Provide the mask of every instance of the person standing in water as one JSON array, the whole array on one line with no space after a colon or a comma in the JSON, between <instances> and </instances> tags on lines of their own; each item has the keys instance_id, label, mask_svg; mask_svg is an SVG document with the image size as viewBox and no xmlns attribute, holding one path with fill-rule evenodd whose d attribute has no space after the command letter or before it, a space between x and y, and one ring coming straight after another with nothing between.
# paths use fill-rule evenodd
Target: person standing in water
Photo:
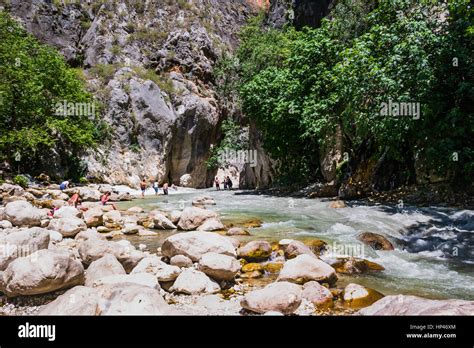
<instances>
[{"instance_id":1,"label":"person standing in water","mask_svg":"<svg viewBox=\"0 0 474 348\"><path fill-rule=\"evenodd\" d=\"M215 184L216 190L220 190L220 182L217 176L215 178Z\"/></svg>"},{"instance_id":2,"label":"person standing in water","mask_svg":"<svg viewBox=\"0 0 474 348\"><path fill-rule=\"evenodd\" d=\"M153 188L155 192L155 195L158 195L159 191L159 185L157 181L156 180L153 184Z\"/></svg>"},{"instance_id":3,"label":"person standing in water","mask_svg":"<svg viewBox=\"0 0 474 348\"><path fill-rule=\"evenodd\" d=\"M227 186L229 190L232 190L233 185L232 181L228 175L227 178Z\"/></svg>"},{"instance_id":4,"label":"person standing in water","mask_svg":"<svg viewBox=\"0 0 474 348\"><path fill-rule=\"evenodd\" d=\"M140 184L140 186L142 197L143 198L145 197L145 193L147 185L146 181L147 180L143 179Z\"/></svg>"},{"instance_id":5,"label":"person standing in water","mask_svg":"<svg viewBox=\"0 0 474 348\"><path fill-rule=\"evenodd\" d=\"M164 195L168 195L168 183L164 183L163 187L162 190L163 188L163 193Z\"/></svg>"}]
</instances>

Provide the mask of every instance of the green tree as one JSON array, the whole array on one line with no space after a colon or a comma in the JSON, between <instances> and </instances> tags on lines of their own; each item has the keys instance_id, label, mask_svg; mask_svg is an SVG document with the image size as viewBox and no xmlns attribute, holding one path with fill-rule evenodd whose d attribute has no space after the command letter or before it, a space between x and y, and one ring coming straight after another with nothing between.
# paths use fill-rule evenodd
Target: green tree
<instances>
[{"instance_id":1,"label":"green tree","mask_svg":"<svg viewBox=\"0 0 474 348\"><path fill-rule=\"evenodd\" d=\"M58 113L57 105L66 103L88 103L92 106L94 101L90 94L85 91L82 82L73 69L69 68L61 55L51 47L41 44L5 12L0 12L0 159L13 163L15 153L21 153L21 166L23 170L33 172L53 168L51 160L77 161L77 157L82 151L95 146L104 129L103 124L97 119L97 115Z\"/></svg>"},{"instance_id":2,"label":"green tree","mask_svg":"<svg viewBox=\"0 0 474 348\"><path fill-rule=\"evenodd\" d=\"M427 163L429 169L469 180L473 170L472 125L472 32L472 9L468 0L453 0L449 4L426 0L400 0L372 2L341 0L333 11L330 19L324 19L320 28L303 28L299 33L289 26L280 31L265 28L255 19L242 32L242 43L237 55L240 59L240 92L244 113L255 121L264 136L266 150L283 163L279 171L311 181L316 178L321 149L330 145L336 130L341 130L345 146L354 156L362 151L376 160L382 157L401 163L399 167L408 166L406 180L413 180L415 157ZM390 101L421 103L420 117L388 117L380 114L381 105ZM462 161L451 161L449 156L457 150ZM460 67L452 67L453 56L459 57ZM275 48L275 37L282 42L281 47Z\"/></svg>"}]
</instances>

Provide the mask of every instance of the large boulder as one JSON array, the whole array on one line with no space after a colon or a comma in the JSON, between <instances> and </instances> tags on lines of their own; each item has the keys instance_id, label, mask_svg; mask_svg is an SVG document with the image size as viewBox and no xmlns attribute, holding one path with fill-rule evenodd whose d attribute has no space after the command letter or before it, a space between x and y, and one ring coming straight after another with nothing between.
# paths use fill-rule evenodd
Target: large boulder
<instances>
[{"instance_id":1,"label":"large boulder","mask_svg":"<svg viewBox=\"0 0 474 348\"><path fill-rule=\"evenodd\" d=\"M33 295L47 293L61 289L83 284L84 282L84 269L81 263L72 257L71 254L65 251L42 249L26 257L22 257L18 258L9 264L5 271L1 273L0 282L0 290L9 297L21 295Z\"/></svg>"},{"instance_id":2,"label":"large boulder","mask_svg":"<svg viewBox=\"0 0 474 348\"><path fill-rule=\"evenodd\" d=\"M4 215L4 219L8 220L15 226L40 226L43 219L47 218L47 214L42 210L35 207L30 203L26 201L15 201L7 204L5 208Z\"/></svg>"},{"instance_id":3,"label":"large boulder","mask_svg":"<svg viewBox=\"0 0 474 348\"><path fill-rule=\"evenodd\" d=\"M108 212L103 215L103 220L104 226L110 229L120 229L123 227L124 221L121 214L118 210L113 210L109 212Z\"/></svg>"},{"instance_id":4,"label":"large boulder","mask_svg":"<svg viewBox=\"0 0 474 348\"><path fill-rule=\"evenodd\" d=\"M304 284L303 287L302 297L307 300L311 302L315 306L319 308L327 308L333 306L333 295L329 289L321 285L315 281L311 281Z\"/></svg>"},{"instance_id":5,"label":"large boulder","mask_svg":"<svg viewBox=\"0 0 474 348\"><path fill-rule=\"evenodd\" d=\"M240 269L240 262L233 257L225 255L212 252L208 252L202 256L199 262L199 269L211 278L219 281L223 280L228 281L232 280Z\"/></svg>"},{"instance_id":6,"label":"large boulder","mask_svg":"<svg viewBox=\"0 0 474 348\"><path fill-rule=\"evenodd\" d=\"M0 192L11 196L21 196L24 194L25 190L20 186L7 183L4 183L0 185Z\"/></svg>"},{"instance_id":7,"label":"large boulder","mask_svg":"<svg viewBox=\"0 0 474 348\"><path fill-rule=\"evenodd\" d=\"M106 240L106 237L102 234L93 229L87 229L87 230L79 232L74 238L77 242L85 241L89 239L95 239Z\"/></svg>"},{"instance_id":8,"label":"large boulder","mask_svg":"<svg viewBox=\"0 0 474 348\"><path fill-rule=\"evenodd\" d=\"M374 233L370 232L363 232L356 237L365 244L376 250L394 250L394 247L392 243L385 237L379 234Z\"/></svg>"},{"instance_id":9,"label":"large boulder","mask_svg":"<svg viewBox=\"0 0 474 348\"><path fill-rule=\"evenodd\" d=\"M50 241L50 235L48 231L38 227L34 227L27 230L16 231L5 235L0 235L0 271L5 270L10 263L17 258L27 256L39 250L47 249Z\"/></svg>"},{"instance_id":10,"label":"large boulder","mask_svg":"<svg viewBox=\"0 0 474 348\"><path fill-rule=\"evenodd\" d=\"M185 231L196 230L200 226L208 219L213 218L217 218L217 214L213 211L208 210L196 207L188 207L183 210L180 219L178 223L178 228Z\"/></svg>"},{"instance_id":11,"label":"large boulder","mask_svg":"<svg viewBox=\"0 0 474 348\"><path fill-rule=\"evenodd\" d=\"M309 255L313 257L317 257L316 256L309 247L302 242L296 240L284 239L279 242L279 246L281 247L284 252L285 256L285 258L290 259L295 258L296 256L305 254Z\"/></svg>"},{"instance_id":12,"label":"large boulder","mask_svg":"<svg viewBox=\"0 0 474 348\"><path fill-rule=\"evenodd\" d=\"M70 206L62 206L54 213L54 217L56 218L60 218L71 217L81 218L83 213L79 210L74 207Z\"/></svg>"},{"instance_id":13,"label":"large boulder","mask_svg":"<svg viewBox=\"0 0 474 348\"><path fill-rule=\"evenodd\" d=\"M226 228L218 218L209 218L201 225L196 229L199 231L218 231L223 230Z\"/></svg>"},{"instance_id":14,"label":"large boulder","mask_svg":"<svg viewBox=\"0 0 474 348\"><path fill-rule=\"evenodd\" d=\"M121 275L126 273L123 267L116 257L111 254L108 254L97 260L92 262L89 266L86 271L85 278L85 285L91 287L96 280L101 278L113 275Z\"/></svg>"},{"instance_id":15,"label":"large boulder","mask_svg":"<svg viewBox=\"0 0 474 348\"><path fill-rule=\"evenodd\" d=\"M160 260L160 258L156 256L150 256L141 260L133 270L132 270L131 274L149 273L154 275L156 279L163 282L174 281L178 277L182 270L178 266L169 265Z\"/></svg>"},{"instance_id":16,"label":"large boulder","mask_svg":"<svg viewBox=\"0 0 474 348\"><path fill-rule=\"evenodd\" d=\"M120 274L110 275L94 280L91 287L99 287L105 285L117 284L126 283L131 283L146 286L155 289L159 290L160 286L156 277L151 274L147 273L137 273L133 274Z\"/></svg>"},{"instance_id":17,"label":"large boulder","mask_svg":"<svg viewBox=\"0 0 474 348\"><path fill-rule=\"evenodd\" d=\"M245 235L247 236L251 234L246 230L242 228L238 227L231 227L226 233L227 236Z\"/></svg>"},{"instance_id":18,"label":"large boulder","mask_svg":"<svg viewBox=\"0 0 474 348\"><path fill-rule=\"evenodd\" d=\"M175 224L171 221L164 215L158 211L154 211L150 213L150 218L153 222L154 228L157 229L168 230L172 230L177 228Z\"/></svg>"},{"instance_id":19,"label":"large boulder","mask_svg":"<svg viewBox=\"0 0 474 348\"><path fill-rule=\"evenodd\" d=\"M42 315L164 315L172 313L170 307L157 290L146 286L130 283L115 283L105 285L95 288L90 288L79 286L69 290L55 300L43 307L39 314Z\"/></svg>"},{"instance_id":20,"label":"large boulder","mask_svg":"<svg viewBox=\"0 0 474 348\"><path fill-rule=\"evenodd\" d=\"M87 229L87 225L83 220L72 216L68 216L70 217L56 218L52 219L48 225L48 229L56 231L60 233L65 237L75 237L78 233Z\"/></svg>"},{"instance_id":21,"label":"large boulder","mask_svg":"<svg viewBox=\"0 0 474 348\"><path fill-rule=\"evenodd\" d=\"M90 238L79 245L79 254L82 260L85 265L90 265L92 262L101 258L107 254L113 254L125 269L127 273L131 272L136 265L145 257L145 254L131 246L125 246L119 243L120 242L107 241L94 238Z\"/></svg>"},{"instance_id":22,"label":"large boulder","mask_svg":"<svg viewBox=\"0 0 474 348\"><path fill-rule=\"evenodd\" d=\"M13 226L11 222L7 220L1 220L0 223L0 229L11 229Z\"/></svg>"},{"instance_id":23,"label":"large boulder","mask_svg":"<svg viewBox=\"0 0 474 348\"><path fill-rule=\"evenodd\" d=\"M257 290L247 293L241 301L241 306L250 311L262 314L268 312L279 312L285 314L291 314L299 307L302 301L302 293L301 286L287 282L277 282L268 285L262 289Z\"/></svg>"},{"instance_id":24,"label":"large boulder","mask_svg":"<svg viewBox=\"0 0 474 348\"><path fill-rule=\"evenodd\" d=\"M44 306L39 313L41 315L65 315L82 316L84 315L91 316L100 314L99 304L101 299L98 290L89 287L79 286L74 287L58 297L53 301Z\"/></svg>"},{"instance_id":25,"label":"large boulder","mask_svg":"<svg viewBox=\"0 0 474 348\"><path fill-rule=\"evenodd\" d=\"M208 232L188 232L186 233L179 233L169 237L163 243L161 250L163 255L170 258L176 255L183 255L189 257L194 262L198 262L204 253L213 252L235 257L236 255L235 248L229 239L216 233Z\"/></svg>"},{"instance_id":26,"label":"large boulder","mask_svg":"<svg viewBox=\"0 0 474 348\"><path fill-rule=\"evenodd\" d=\"M269 258L272 252L272 248L269 242L263 241L251 241L246 244L238 249L238 256L250 262L256 262L263 261Z\"/></svg>"},{"instance_id":27,"label":"large boulder","mask_svg":"<svg viewBox=\"0 0 474 348\"><path fill-rule=\"evenodd\" d=\"M176 255L170 258L170 265L176 266L182 268L184 268L191 267L193 264L192 260L188 257L183 255Z\"/></svg>"},{"instance_id":28,"label":"large boulder","mask_svg":"<svg viewBox=\"0 0 474 348\"><path fill-rule=\"evenodd\" d=\"M210 279L207 275L202 272L189 268L183 271L178 277L175 281L173 285L170 289L171 291L190 295L195 295L203 293L215 293L220 291L220 286L215 282Z\"/></svg>"},{"instance_id":29,"label":"large boulder","mask_svg":"<svg viewBox=\"0 0 474 348\"><path fill-rule=\"evenodd\" d=\"M99 207L95 207L89 209L83 213L83 217L87 227L97 227L102 225L103 223L103 217L104 213L102 209Z\"/></svg>"},{"instance_id":30,"label":"large boulder","mask_svg":"<svg viewBox=\"0 0 474 348\"><path fill-rule=\"evenodd\" d=\"M427 299L415 296L399 295L392 296L387 296L379 300L368 307L359 310L358 314L363 315L375 316L388 315L436 316L459 315L474 315L474 301L470 301L454 299L446 300L437 300Z\"/></svg>"},{"instance_id":31,"label":"large boulder","mask_svg":"<svg viewBox=\"0 0 474 348\"><path fill-rule=\"evenodd\" d=\"M372 261L358 258L351 257L347 258L340 258L330 265L335 268L338 273L347 274L360 274L369 272L373 272L382 271L386 269L382 266Z\"/></svg>"},{"instance_id":32,"label":"large boulder","mask_svg":"<svg viewBox=\"0 0 474 348\"><path fill-rule=\"evenodd\" d=\"M282 268L278 277L278 281L288 281L300 284L303 284L312 280L320 282L326 282L333 285L337 279L336 272L334 268L322 261L309 255L304 254L298 256L295 258L287 261Z\"/></svg>"},{"instance_id":33,"label":"large boulder","mask_svg":"<svg viewBox=\"0 0 474 348\"><path fill-rule=\"evenodd\" d=\"M129 283L118 283L99 287L99 293L101 298L105 300L101 302L100 311L100 315L164 315L172 313L170 307L157 290L147 286Z\"/></svg>"},{"instance_id":34,"label":"large boulder","mask_svg":"<svg viewBox=\"0 0 474 348\"><path fill-rule=\"evenodd\" d=\"M367 288L358 284L350 283L344 288L343 295L344 304L353 308L359 308L369 306L383 297L382 294L372 289Z\"/></svg>"}]
</instances>

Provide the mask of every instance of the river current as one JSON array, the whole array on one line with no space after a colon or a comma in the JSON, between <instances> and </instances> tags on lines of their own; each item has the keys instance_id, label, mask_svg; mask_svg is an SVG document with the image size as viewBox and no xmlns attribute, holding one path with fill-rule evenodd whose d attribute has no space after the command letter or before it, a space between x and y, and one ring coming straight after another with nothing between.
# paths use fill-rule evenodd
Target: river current
<instances>
[{"instance_id":1,"label":"river current","mask_svg":"<svg viewBox=\"0 0 474 348\"><path fill-rule=\"evenodd\" d=\"M361 202L349 202L347 208L335 209L329 208L330 200L278 197L255 194L253 191L227 191L180 189L167 196L146 195L146 198L119 204L124 209L133 206L141 206L147 210L160 209L167 211L180 210L191 205L192 200L201 196L212 196L217 204L208 208L218 212L224 224L236 223L250 219L258 219L262 221L261 227L248 229L252 236L238 238L244 241L258 239L272 242L287 238L300 240L311 239L321 239L328 243L328 252L327 256L349 255L367 259L382 265L386 271L376 273L340 277L339 284L353 282L370 287L386 295L399 294L408 294L437 299L457 298L474 301L474 211L435 207L425 207L374 205L370 206ZM395 251L376 251L358 241L357 235L365 231L379 233L388 237L395 244ZM135 245L144 244L150 249L155 249L160 246L165 238L179 231L165 231L156 236L139 237L135 236L128 237Z\"/></svg>"}]
</instances>

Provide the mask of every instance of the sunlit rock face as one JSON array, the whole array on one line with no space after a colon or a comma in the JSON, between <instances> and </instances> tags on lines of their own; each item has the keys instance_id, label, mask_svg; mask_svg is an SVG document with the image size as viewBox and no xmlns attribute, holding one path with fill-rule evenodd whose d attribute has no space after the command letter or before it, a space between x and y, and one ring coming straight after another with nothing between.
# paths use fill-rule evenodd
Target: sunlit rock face
<instances>
[{"instance_id":1,"label":"sunlit rock face","mask_svg":"<svg viewBox=\"0 0 474 348\"><path fill-rule=\"evenodd\" d=\"M231 1L201 0L181 2L159 0L61 3L42 0L31 2L12 0L5 8L41 41L56 47L71 65L80 69L89 89L103 105L101 112L103 118L110 127L112 139L102 143L98 150L84 156L88 174L103 182L136 186L143 179L178 185L183 176L188 177L187 186L200 188L210 186L217 171L207 167L211 146L218 144L222 136L220 129L224 114L217 92L219 88L214 75L214 69L219 57L232 52L238 45L238 32L250 16L270 6L269 0L237 0ZM68 165L58 158L57 165L48 165L53 176L63 177ZM272 181L259 173L250 175L252 181L244 186L259 186L261 175L265 184ZM263 152L260 157L267 158Z\"/></svg>"}]
</instances>

